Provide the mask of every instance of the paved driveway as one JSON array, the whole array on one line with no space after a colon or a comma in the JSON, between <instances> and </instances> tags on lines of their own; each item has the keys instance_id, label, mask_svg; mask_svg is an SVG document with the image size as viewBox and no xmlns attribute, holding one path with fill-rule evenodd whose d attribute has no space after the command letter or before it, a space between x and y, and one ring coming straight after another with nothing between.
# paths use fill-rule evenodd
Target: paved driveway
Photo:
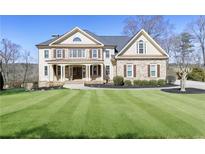
<instances>
[{"instance_id":1,"label":"paved driveway","mask_svg":"<svg viewBox=\"0 0 205 154\"><path fill-rule=\"evenodd\" d=\"M201 89L205 89L205 82L193 81L188 81L190 80L186 81L186 87L189 87ZM180 80L177 80L175 83L175 84L180 85Z\"/></svg>"}]
</instances>

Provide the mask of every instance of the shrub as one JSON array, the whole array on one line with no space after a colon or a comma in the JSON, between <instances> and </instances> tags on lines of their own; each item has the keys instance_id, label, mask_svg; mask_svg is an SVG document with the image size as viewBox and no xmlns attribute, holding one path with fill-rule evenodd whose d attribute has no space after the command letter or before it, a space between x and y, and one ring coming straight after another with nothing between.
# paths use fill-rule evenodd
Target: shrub
<instances>
[{"instance_id":1,"label":"shrub","mask_svg":"<svg viewBox=\"0 0 205 154\"><path fill-rule=\"evenodd\" d=\"M188 80L203 81L204 83L205 79L205 70L204 70L201 68L193 68L193 71L192 69L191 73L188 74L187 78Z\"/></svg>"},{"instance_id":2,"label":"shrub","mask_svg":"<svg viewBox=\"0 0 205 154\"><path fill-rule=\"evenodd\" d=\"M176 76L170 75L169 76L168 75L166 79L169 84L173 84L176 80Z\"/></svg>"},{"instance_id":3,"label":"shrub","mask_svg":"<svg viewBox=\"0 0 205 154\"><path fill-rule=\"evenodd\" d=\"M157 81L158 85L162 86L166 84L165 80L161 79L160 79Z\"/></svg>"},{"instance_id":4,"label":"shrub","mask_svg":"<svg viewBox=\"0 0 205 154\"><path fill-rule=\"evenodd\" d=\"M155 86L159 85L158 84L157 80L150 80L149 83L149 85Z\"/></svg>"},{"instance_id":5,"label":"shrub","mask_svg":"<svg viewBox=\"0 0 205 154\"><path fill-rule=\"evenodd\" d=\"M147 80L141 80L140 86L144 86L149 85L149 81Z\"/></svg>"},{"instance_id":6,"label":"shrub","mask_svg":"<svg viewBox=\"0 0 205 154\"><path fill-rule=\"evenodd\" d=\"M134 80L133 83L136 87L137 86L141 85L141 80Z\"/></svg>"},{"instance_id":7,"label":"shrub","mask_svg":"<svg viewBox=\"0 0 205 154\"><path fill-rule=\"evenodd\" d=\"M124 83L124 78L121 76L115 76L113 79L114 85L118 86L122 86Z\"/></svg>"},{"instance_id":8,"label":"shrub","mask_svg":"<svg viewBox=\"0 0 205 154\"><path fill-rule=\"evenodd\" d=\"M129 80L125 80L124 83L125 86L132 86L132 82Z\"/></svg>"}]
</instances>

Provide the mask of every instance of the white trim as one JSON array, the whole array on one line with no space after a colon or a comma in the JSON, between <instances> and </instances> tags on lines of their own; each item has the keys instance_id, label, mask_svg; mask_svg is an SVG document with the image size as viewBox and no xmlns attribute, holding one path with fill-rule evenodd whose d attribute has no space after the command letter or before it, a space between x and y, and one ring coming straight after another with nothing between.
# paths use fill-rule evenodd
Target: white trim
<instances>
[{"instance_id":1,"label":"white trim","mask_svg":"<svg viewBox=\"0 0 205 154\"><path fill-rule=\"evenodd\" d=\"M133 78L134 74L133 73L134 73L133 69L133 64L126 64L126 77L129 78ZM131 66L132 68L131 69L132 71L132 76L128 76L128 66Z\"/></svg>"},{"instance_id":2,"label":"white trim","mask_svg":"<svg viewBox=\"0 0 205 154\"><path fill-rule=\"evenodd\" d=\"M165 51L165 50L161 48L161 47L148 33L143 29L141 29L131 40L127 43L119 53L115 56L116 58L123 52L124 52L125 49L139 36L140 36L141 33L148 37L152 42L154 44L159 48L162 53L164 53L168 58L169 56Z\"/></svg>"},{"instance_id":3,"label":"white trim","mask_svg":"<svg viewBox=\"0 0 205 154\"><path fill-rule=\"evenodd\" d=\"M146 50L145 52L146 48L146 44L144 40L140 40L138 41L137 42L138 46L137 50L137 54L146 54ZM140 44L144 45L143 46L143 53L140 53Z\"/></svg>"},{"instance_id":4,"label":"white trim","mask_svg":"<svg viewBox=\"0 0 205 154\"><path fill-rule=\"evenodd\" d=\"M150 77L158 77L158 73L157 66L159 64L150 64ZM155 66L155 76L152 76L151 71L151 66Z\"/></svg>"},{"instance_id":5,"label":"white trim","mask_svg":"<svg viewBox=\"0 0 205 154\"><path fill-rule=\"evenodd\" d=\"M58 41L70 34L74 31L78 30L79 31L83 33L84 35L88 36L98 43L102 45L103 46L105 45L99 41L84 31L78 27L76 27L74 28L70 31L66 33L54 41L49 44L49 46Z\"/></svg>"}]
</instances>

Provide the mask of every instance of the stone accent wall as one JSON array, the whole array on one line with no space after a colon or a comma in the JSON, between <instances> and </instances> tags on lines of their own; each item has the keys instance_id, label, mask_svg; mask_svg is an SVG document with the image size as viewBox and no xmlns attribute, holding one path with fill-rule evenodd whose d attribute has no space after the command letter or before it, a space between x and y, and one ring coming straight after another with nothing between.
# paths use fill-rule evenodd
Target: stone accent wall
<instances>
[{"instance_id":1,"label":"stone accent wall","mask_svg":"<svg viewBox=\"0 0 205 154\"><path fill-rule=\"evenodd\" d=\"M122 76L124 77L124 65L129 64L137 65L136 66L136 77L131 78L126 76L125 79L132 80L151 80L166 79L166 60L117 60L117 75ZM148 77L148 65L150 65L151 64L156 64L160 65L160 77Z\"/></svg>"}]
</instances>

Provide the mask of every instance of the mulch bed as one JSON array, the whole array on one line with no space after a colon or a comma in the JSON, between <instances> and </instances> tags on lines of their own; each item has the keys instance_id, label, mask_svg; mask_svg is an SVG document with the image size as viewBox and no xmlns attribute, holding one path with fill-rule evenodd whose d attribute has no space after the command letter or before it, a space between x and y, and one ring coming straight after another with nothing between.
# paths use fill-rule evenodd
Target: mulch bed
<instances>
[{"instance_id":1,"label":"mulch bed","mask_svg":"<svg viewBox=\"0 0 205 154\"><path fill-rule=\"evenodd\" d=\"M185 94L205 94L205 90L194 88L186 88L186 91L185 92L181 92L180 89L181 88L173 88L171 89L162 89L160 90L166 92L170 93Z\"/></svg>"},{"instance_id":2,"label":"mulch bed","mask_svg":"<svg viewBox=\"0 0 205 154\"><path fill-rule=\"evenodd\" d=\"M42 87L34 89L35 90L48 90L59 89L63 89L63 86L55 86L51 87Z\"/></svg>"},{"instance_id":3,"label":"mulch bed","mask_svg":"<svg viewBox=\"0 0 205 154\"><path fill-rule=\"evenodd\" d=\"M84 85L88 87L103 88L119 88L123 89L124 87L124 89L129 88L153 88L168 87L174 87L177 85L169 84L161 86L157 85L159 86L148 85L140 86L133 86L135 85L131 86L118 86L111 84L86 84Z\"/></svg>"}]
</instances>

